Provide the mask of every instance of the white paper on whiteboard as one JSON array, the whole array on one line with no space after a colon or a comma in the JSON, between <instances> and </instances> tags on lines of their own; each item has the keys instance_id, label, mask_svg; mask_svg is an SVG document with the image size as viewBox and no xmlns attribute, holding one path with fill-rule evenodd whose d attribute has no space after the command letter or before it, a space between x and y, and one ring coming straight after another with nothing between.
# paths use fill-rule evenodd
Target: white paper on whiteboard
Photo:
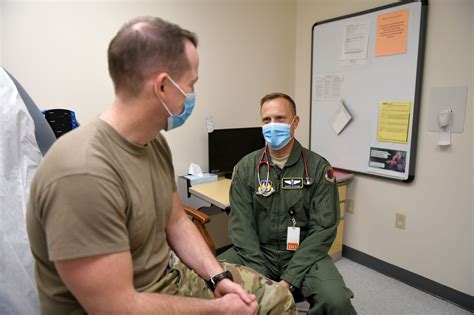
<instances>
[{"instance_id":1,"label":"white paper on whiteboard","mask_svg":"<svg viewBox=\"0 0 474 315\"><path fill-rule=\"evenodd\" d=\"M345 25L344 29L343 46L341 60L356 60L367 59L367 53L368 41L370 26L370 18L364 19L359 19Z\"/></svg>"},{"instance_id":2,"label":"white paper on whiteboard","mask_svg":"<svg viewBox=\"0 0 474 315\"><path fill-rule=\"evenodd\" d=\"M340 73L329 74L319 75L315 77L314 84L314 91L313 95L316 100L339 99L341 98L341 91L343 83L343 75Z\"/></svg>"},{"instance_id":3,"label":"white paper on whiteboard","mask_svg":"<svg viewBox=\"0 0 474 315\"><path fill-rule=\"evenodd\" d=\"M347 125L350 121L351 121L352 117L349 112L346 108L341 102L340 105L338 109L335 114L331 117L330 121L329 121L332 128L337 135L341 133L341 132Z\"/></svg>"}]
</instances>

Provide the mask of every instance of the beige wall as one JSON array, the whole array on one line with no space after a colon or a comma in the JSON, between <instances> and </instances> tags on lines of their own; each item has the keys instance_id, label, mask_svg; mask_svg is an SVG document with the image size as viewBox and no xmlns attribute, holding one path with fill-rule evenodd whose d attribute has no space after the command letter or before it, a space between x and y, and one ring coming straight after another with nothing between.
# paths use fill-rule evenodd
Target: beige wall
<instances>
[{"instance_id":1,"label":"beige wall","mask_svg":"<svg viewBox=\"0 0 474 315\"><path fill-rule=\"evenodd\" d=\"M471 200L471 205L472 209L471 214L471 220L472 224L471 229L471 235L472 239L471 248L471 257L472 261L471 268L471 295L474 295L474 235L474 200ZM471 75L471 88L470 92L471 96L471 122L474 122L474 110L472 110L473 104L473 99L472 95L474 87L474 60L471 65L472 70ZM471 163L471 185L472 191L471 196L474 196L474 186L473 182L474 176L474 146L472 147L471 158L472 158ZM471 51L474 52L474 22L472 22L471 33ZM471 19L474 19L474 5L471 5ZM471 127L472 137L471 139L474 139L474 128Z\"/></svg>"},{"instance_id":2,"label":"beige wall","mask_svg":"<svg viewBox=\"0 0 474 315\"><path fill-rule=\"evenodd\" d=\"M355 214L346 214L345 244L360 251L468 294L473 294L473 208L473 168L472 92L473 58L473 2L469 0L430 0L428 26L418 148L415 181L409 185L360 175L349 185L348 198L355 200ZM394 1L314 0L298 0L297 20L295 92L297 103L309 116L311 31L312 26L315 22L389 3ZM430 101L430 88L442 86L469 86L469 92L464 133L454 134L452 138L453 145L447 150L441 150L436 146L438 134L427 131L427 117ZM407 214L407 224L405 232L394 228L395 215L397 211ZM303 119L304 143L308 145L309 124Z\"/></svg>"},{"instance_id":3,"label":"beige wall","mask_svg":"<svg viewBox=\"0 0 474 315\"><path fill-rule=\"evenodd\" d=\"M200 78L197 88L197 107L185 127L166 133L172 148L177 175L186 173L189 162L195 162L207 169L207 131L205 125L205 116L213 115L216 128L259 126L259 100L264 93L278 90L292 94L294 82L294 61L296 4L291 1L211 0L162 0L158 1L100 1L90 2L6 1L4 11L5 22L3 58L4 63L25 87L41 108L64 107L74 109L80 122L86 122L96 116L111 103L113 96L112 86L108 77L106 58L107 45L121 25L130 18L140 15L156 15L174 22L197 33L200 41Z\"/></svg>"},{"instance_id":4,"label":"beige wall","mask_svg":"<svg viewBox=\"0 0 474 315\"><path fill-rule=\"evenodd\" d=\"M0 0L0 66L3 66L3 28L3 1Z\"/></svg>"}]
</instances>

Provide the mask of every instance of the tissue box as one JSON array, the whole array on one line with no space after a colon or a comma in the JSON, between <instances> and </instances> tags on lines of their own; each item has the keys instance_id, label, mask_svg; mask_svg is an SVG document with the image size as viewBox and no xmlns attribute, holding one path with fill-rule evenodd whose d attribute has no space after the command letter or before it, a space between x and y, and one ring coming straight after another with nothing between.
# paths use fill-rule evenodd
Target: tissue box
<instances>
[{"instance_id":1,"label":"tissue box","mask_svg":"<svg viewBox=\"0 0 474 315\"><path fill-rule=\"evenodd\" d=\"M211 182L215 182L218 180L218 176L215 174L207 173L203 173L203 175L202 176L190 175L185 175L184 177L190 181L190 186L194 185Z\"/></svg>"}]
</instances>

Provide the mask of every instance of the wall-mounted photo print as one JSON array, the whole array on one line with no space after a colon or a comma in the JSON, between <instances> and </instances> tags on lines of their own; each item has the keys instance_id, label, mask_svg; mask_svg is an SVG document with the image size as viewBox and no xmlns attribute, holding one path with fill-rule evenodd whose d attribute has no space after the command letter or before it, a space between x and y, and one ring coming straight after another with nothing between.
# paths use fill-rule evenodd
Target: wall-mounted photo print
<instances>
[{"instance_id":1,"label":"wall-mounted photo print","mask_svg":"<svg viewBox=\"0 0 474 315\"><path fill-rule=\"evenodd\" d=\"M370 155L369 166L374 168L378 168L388 170L404 173L406 166L406 151L396 150L381 148L371 147L370 151Z\"/></svg>"}]
</instances>

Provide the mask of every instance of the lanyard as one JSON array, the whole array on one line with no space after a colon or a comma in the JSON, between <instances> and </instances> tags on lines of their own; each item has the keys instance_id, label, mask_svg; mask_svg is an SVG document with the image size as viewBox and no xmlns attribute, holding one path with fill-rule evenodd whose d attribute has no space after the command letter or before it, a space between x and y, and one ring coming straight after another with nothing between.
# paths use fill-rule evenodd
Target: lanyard
<instances>
[{"instance_id":1,"label":"lanyard","mask_svg":"<svg viewBox=\"0 0 474 315\"><path fill-rule=\"evenodd\" d=\"M292 207L288 210L288 214L290 215L292 223L293 223L293 227L296 227L296 222L295 218L294 214L295 216L295 211L293 207Z\"/></svg>"}]
</instances>

